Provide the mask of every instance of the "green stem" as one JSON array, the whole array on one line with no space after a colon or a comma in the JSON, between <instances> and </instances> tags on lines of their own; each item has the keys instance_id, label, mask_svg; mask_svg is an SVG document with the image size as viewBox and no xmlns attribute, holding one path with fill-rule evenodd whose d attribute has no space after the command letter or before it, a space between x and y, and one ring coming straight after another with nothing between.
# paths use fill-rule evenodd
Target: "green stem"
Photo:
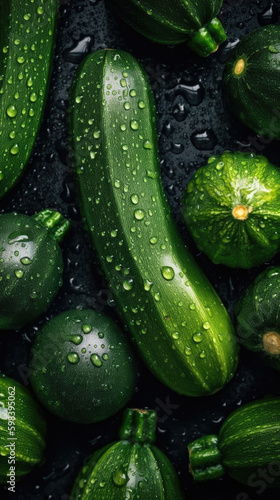
<instances>
[{"instance_id":1,"label":"green stem","mask_svg":"<svg viewBox=\"0 0 280 500\"><path fill-rule=\"evenodd\" d=\"M120 430L119 435L121 440L127 440L132 442L143 443L153 443L156 437L155 435L156 431L157 415L155 411L149 410L127 409L124 414L123 421Z\"/></svg>"},{"instance_id":2,"label":"green stem","mask_svg":"<svg viewBox=\"0 0 280 500\"><path fill-rule=\"evenodd\" d=\"M200 482L222 477L225 471L221 462L221 454L218 448L218 436L214 435L207 435L209 436L204 436L194 441L188 445L190 467L190 471L193 476L195 481Z\"/></svg>"},{"instance_id":3,"label":"green stem","mask_svg":"<svg viewBox=\"0 0 280 500\"><path fill-rule=\"evenodd\" d=\"M66 220L59 212L49 209L45 209L32 216L34 219L44 227L48 229L51 233L54 238L60 243L63 239L70 227L70 221Z\"/></svg>"},{"instance_id":4,"label":"green stem","mask_svg":"<svg viewBox=\"0 0 280 500\"><path fill-rule=\"evenodd\" d=\"M225 41L227 37L224 29L220 21L215 17L209 24L203 27L194 34L192 38L188 42L188 46L202 57L206 57L217 50L219 47L219 45Z\"/></svg>"}]
</instances>

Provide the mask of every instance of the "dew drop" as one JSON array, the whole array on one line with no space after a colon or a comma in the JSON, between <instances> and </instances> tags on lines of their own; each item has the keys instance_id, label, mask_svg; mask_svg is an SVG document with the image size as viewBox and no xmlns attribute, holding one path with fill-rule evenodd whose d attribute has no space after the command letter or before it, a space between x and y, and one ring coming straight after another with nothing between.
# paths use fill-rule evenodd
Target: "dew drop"
<instances>
[{"instance_id":1,"label":"dew drop","mask_svg":"<svg viewBox=\"0 0 280 500\"><path fill-rule=\"evenodd\" d=\"M134 130L138 130L139 126L138 122L135 120L131 120L130 125L131 129Z\"/></svg>"},{"instance_id":2,"label":"dew drop","mask_svg":"<svg viewBox=\"0 0 280 500\"><path fill-rule=\"evenodd\" d=\"M19 152L19 146L16 144L14 145L10 148L10 153L13 155L17 155Z\"/></svg>"},{"instance_id":3,"label":"dew drop","mask_svg":"<svg viewBox=\"0 0 280 500\"><path fill-rule=\"evenodd\" d=\"M138 205L139 199L139 198L137 194L132 194L130 198L132 203L136 205L137 203Z\"/></svg>"},{"instance_id":4,"label":"dew drop","mask_svg":"<svg viewBox=\"0 0 280 500\"><path fill-rule=\"evenodd\" d=\"M82 324L82 330L85 334L89 334L92 330L92 326L88 324L84 324L83 326Z\"/></svg>"},{"instance_id":5,"label":"dew drop","mask_svg":"<svg viewBox=\"0 0 280 500\"><path fill-rule=\"evenodd\" d=\"M128 479L127 475L126 474L122 469L118 468L112 474L112 479L115 485L119 487L121 487L125 485L127 483Z\"/></svg>"},{"instance_id":6,"label":"dew drop","mask_svg":"<svg viewBox=\"0 0 280 500\"><path fill-rule=\"evenodd\" d=\"M16 117L17 113L17 110L15 106L13 105L9 105L6 111L6 112L9 117L12 118Z\"/></svg>"},{"instance_id":7,"label":"dew drop","mask_svg":"<svg viewBox=\"0 0 280 500\"><path fill-rule=\"evenodd\" d=\"M92 363L95 367L99 367L98 368L102 366L102 364L103 364L101 359L99 355L97 354L92 354L90 358Z\"/></svg>"},{"instance_id":8,"label":"dew drop","mask_svg":"<svg viewBox=\"0 0 280 500\"><path fill-rule=\"evenodd\" d=\"M76 353L70 352L67 356L68 361L72 364L77 364L79 361L79 355Z\"/></svg>"},{"instance_id":9,"label":"dew drop","mask_svg":"<svg viewBox=\"0 0 280 500\"><path fill-rule=\"evenodd\" d=\"M81 335L76 335L72 336L68 339L76 345L78 345L82 342L83 338Z\"/></svg>"},{"instance_id":10,"label":"dew drop","mask_svg":"<svg viewBox=\"0 0 280 500\"><path fill-rule=\"evenodd\" d=\"M139 220L139 221L144 219L145 215L145 211L140 209L136 209L138 210L135 210L134 215L135 219Z\"/></svg>"},{"instance_id":11,"label":"dew drop","mask_svg":"<svg viewBox=\"0 0 280 500\"><path fill-rule=\"evenodd\" d=\"M195 333L192 338L193 338L194 342L198 343L202 342L203 338L202 334L200 333Z\"/></svg>"},{"instance_id":12,"label":"dew drop","mask_svg":"<svg viewBox=\"0 0 280 500\"><path fill-rule=\"evenodd\" d=\"M29 257L24 257L20 259L20 262L24 265L29 265L33 262L32 261Z\"/></svg>"},{"instance_id":13,"label":"dew drop","mask_svg":"<svg viewBox=\"0 0 280 500\"><path fill-rule=\"evenodd\" d=\"M163 266L161 269L161 273L164 279L169 281L173 279L175 274L174 273L174 269L172 267L168 266Z\"/></svg>"},{"instance_id":14,"label":"dew drop","mask_svg":"<svg viewBox=\"0 0 280 500\"><path fill-rule=\"evenodd\" d=\"M131 279L127 280L124 280L123 283L123 288L128 291L132 289L133 287L133 280Z\"/></svg>"},{"instance_id":15,"label":"dew drop","mask_svg":"<svg viewBox=\"0 0 280 500\"><path fill-rule=\"evenodd\" d=\"M24 272L20 269L16 270L15 271L15 276L18 278L22 278L24 274Z\"/></svg>"}]
</instances>

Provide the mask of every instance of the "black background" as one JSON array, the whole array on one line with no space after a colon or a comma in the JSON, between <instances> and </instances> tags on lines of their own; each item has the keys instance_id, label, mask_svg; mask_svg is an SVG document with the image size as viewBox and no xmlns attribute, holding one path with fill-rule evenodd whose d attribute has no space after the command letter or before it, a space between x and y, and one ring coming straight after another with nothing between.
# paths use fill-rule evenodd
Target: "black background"
<instances>
[{"instance_id":1,"label":"black background","mask_svg":"<svg viewBox=\"0 0 280 500\"><path fill-rule=\"evenodd\" d=\"M245 287L266 265L247 271L230 270L222 266L215 266L206 257L198 252L182 223L181 208L182 194L193 172L206 161L210 154L239 149L263 154L280 167L279 142L264 142L233 117L222 94L222 76L224 65L231 50L240 38L261 25L280 22L280 2L237 0L226 0L220 14L221 19L228 35L228 41L214 54L205 60L190 52L185 44L175 47L158 46L134 32L115 16L104 0L61 0L56 51L51 86L44 119L32 157L23 177L9 196L0 202L0 212L18 211L30 215L46 207L56 209L72 221L72 229L62 246L65 265L63 286L48 312L35 323L21 331L1 332L0 370L24 383L28 383L27 367L31 345L37 331L48 319L65 310L79 306L97 308L117 318L105 283L99 271L97 260L83 232L77 201L72 169L69 158L67 127L68 92L79 63L88 52L107 47L124 49L132 53L144 66L149 76L156 97L162 178L175 220L186 243L221 297L232 316L234 305ZM221 391L214 396L197 399L179 396L159 383L139 361L137 391L129 405L156 409L159 415L157 445L169 458L177 470L187 498L195 500L273 500L279 497L279 492L266 489L261 493L261 487L247 488L226 477L207 484L194 486L188 472L187 443L203 434L217 433L224 419L240 405L268 394L280 394L280 373L262 365L255 357L241 348L239 365L233 380ZM101 423L85 426L66 423L46 412L48 427L46 463L16 485L16 494L8 492L5 486L1 487L0 498L15 498L19 500L58 499L67 500L77 473L85 457L98 448L116 439L121 419L121 413ZM280 265L280 256L268 264Z\"/></svg>"}]
</instances>

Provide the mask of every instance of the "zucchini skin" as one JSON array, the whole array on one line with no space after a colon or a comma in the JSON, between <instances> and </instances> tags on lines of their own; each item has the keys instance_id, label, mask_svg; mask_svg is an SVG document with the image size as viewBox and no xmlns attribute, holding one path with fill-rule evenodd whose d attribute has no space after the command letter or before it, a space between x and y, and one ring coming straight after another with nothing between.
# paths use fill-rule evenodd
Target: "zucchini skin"
<instances>
[{"instance_id":1,"label":"zucchini skin","mask_svg":"<svg viewBox=\"0 0 280 500\"><path fill-rule=\"evenodd\" d=\"M124 51L110 50L101 50L87 57L81 65L71 90L69 128L72 141L77 184L82 214L92 242L115 300L117 311L134 339L139 351L150 370L166 385L181 394L199 396L216 392L232 377L237 363L237 343L230 318L220 299L186 248L177 231L161 184L157 143L155 102L147 76L134 57Z\"/></svg>"},{"instance_id":2,"label":"zucchini skin","mask_svg":"<svg viewBox=\"0 0 280 500\"><path fill-rule=\"evenodd\" d=\"M235 306L236 328L236 332L240 339L240 343L247 349L252 351L267 364L280 371L280 266L265 269L246 289Z\"/></svg>"},{"instance_id":3,"label":"zucchini skin","mask_svg":"<svg viewBox=\"0 0 280 500\"><path fill-rule=\"evenodd\" d=\"M31 369L31 385L40 402L50 411L64 420L85 424L96 422L112 416L125 406L132 395L135 388L136 380L135 360L127 340L119 327L110 317L92 310L71 310L66 311L51 319L38 333L32 350Z\"/></svg>"},{"instance_id":4,"label":"zucchini skin","mask_svg":"<svg viewBox=\"0 0 280 500\"><path fill-rule=\"evenodd\" d=\"M13 379L0 373L0 396L1 414L0 453L0 484L6 484L9 477L10 467L8 461L11 448L7 448L7 444L12 442L13 437L17 438L14 450L15 452L15 465L16 481L28 474L35 466L43 464L46 444L46 424L41 410L29 391L20 383ZM4 414L9 411L10 420L15 424L8 427L7 415ZM5 418L1 417L5 415Z\"/></svg>"},{"instance_id":5,"label":"zucchini skin","mask_svg":"<svg viewBox=\"0 0 280 500\"><path fill-rule=\"evenodd\" d=\"M156 413L150 410L127 409L125 413L120 431L120 440L107 445L101 449L95 451L93 455L87 458L75 481L70 497L79 500L124 500L128 498L140 500L160 499L165 500L183 500L183 497L176 472L168 458L153 444L155 437Z\"/></svg>"},{"instance_id":6,"label":"zucchini skin","mask_svg":"<svg viewBox=\"0 0 280 500\"><path fill-rule=\"evenodd\" d=\"M209 158L208 164L199 168L188 185L183 200L183 216L187 227L198 247L202 251L216 264L221 264L234 268L242 268L249 269L270 260L280 249L280 232L279 228L280 208L280 173L279 168L270 163L264 156L247 153L225 151L221 156L213 156Z\"/></svg>"},{"instance_id":7,"label":"zucchini skin","mask_svg":"<svg viewBox=\"0 0 280 500\"><path fill-rule=\"evenodd\" d=\"M232 110L235 114L243 123L257 134L268 137L272 139L280 139L280 68L279 64L280 42L280 25L269 25L258 29L250 33L241 40L235 48L225 67L223 78L223 82L224 90ZM240 62L244 61L244 65Z\"/></svg>"},{"instance_id":8,"label":"zucchini skin","mask_svg":"<svg viewBox=\"0 0 280 500\"><path fill-rule=\"evenodd\" d=\"M21 175L30 157L42 119L49 87L54 49L58 7L58 0L0 0L0 51L2 55L0 63L0 147L1 154L0 167L0 198L10 191Z\"/></svg>"},{"instance_id":9,"label":"zucchini skin","mask_svg":"<svg viewBox=\"0 0 280 500\"><path fill-rule=\"evenodd\" d=\"M275 488L280 487L279 469L280 455L279 437L280 431L280 397L269 397L249 403L237 409L224 421L218 436L204 436L189 444L190 469L196 481L205 481L219 477L226 473L239 482L248 486L256 486L261 479L270 476L270 481L265 481L265 485L269 488ZM276 465L277 472L273 469Z\"/></svg>"},{"instance_id":10,"label":"zucchini skin","mask_svg":"<svg viewBox=\"0 0 280 500\"><path fill-rule=\"evenodd\" d=\"M59 244L71 225L59 212L46 209L32 216L13 212L0 215L0 330L8 330L21 328L30 323L46 311L62 284L63 262L62 254Z\"/></svg>"},{"instance_id":11,"label":"zucchini skin","mask_svg":"<svg viewBox=\"0 0 280 500\"><path fill-rule=\"evenodd\" d=\"M177 44L185 42L200 56L205 57L218 49L219 45L226 40L226 35L222 25L216 17L222 6L224 0L163 0L160 2L157 0L145 0L140 2L136 0L110 0L110 3L118 15L133 28L141 34L155 42L163 44Z\"/></svg>"}]
</instances>

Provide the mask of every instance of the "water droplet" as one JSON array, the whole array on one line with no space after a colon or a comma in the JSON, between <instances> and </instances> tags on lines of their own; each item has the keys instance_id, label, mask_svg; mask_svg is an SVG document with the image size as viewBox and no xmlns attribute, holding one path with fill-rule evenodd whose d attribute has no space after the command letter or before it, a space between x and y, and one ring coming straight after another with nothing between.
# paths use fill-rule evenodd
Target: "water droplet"
<instances>
[{"instance_id":1,"label":"water droplet","mask_svg":"<svg viewBox=\"0 0 280 500\"><path fill-rule=\"evenodd\" d=\"M86 334L90 333L92 330L92 326L88 324L84 324L83 326L82 324L82 331Z\"/></svg>"},{"instance_id":2,"label":"water droplet","mask_svg":"<svg viewBox=\"0 0 280 500\"><path fill-rule=\"evenodd\" d=\"M19 146L16 144L14 145L10 148L10 153L13 155L17 155L19 152Z\"/></svg>"},{"instance_id":3,"label":"water droplet","mask_svg":"<svg viewBox=\"0 0 280 500\"><path fill-rule=\"evenodd\" d=\"M118 468L112 474L112 479L115 485L119 487L121 487L125 485L127 483L128 479L127 475L126 474L122 469Z\"/></svg>"},{"instance_id":4,"label":"water droplet","mask_svg":"<svg viewBox=\"0 0 280 500\"><path fill-rule=\"evenodd\" d=\"M203 328L206 330L210 329L210 325L209 322L204 322L203 324Z\"/></svg>"},{"instance_id":5,"label":"water droplet","mask_svg":"<svg viewBox=\"0 0 280 500\"><path fill-rule=\"evenodd\" d=\"M158 239L155 237L151 237L149 241L150 241L150 243L154 245L155 244L157 243Z\"/></svg>"},{"instance_id":6,"label":"water droplet","mask_svg":"<svg viewBox=\"0 0 280 500\"><path fill-rule=\"evenodd\" d=\"M141 99L138 103L138 107L141 109L144 109L145 107L145 102L142 100Z\"/></svg>"},{"instance_id":7,"label":"water droplet","mask_svg":"<svg viewBox=\"0 0 280 500\"><path fill-rule=\"evenodd\" d=\"M81 39L82 40L75 41L73 45L68 49L63 52L63 57L66 62L69 62L74 64L78 64L82 62L86 55L90 53L92 47L94 42L94 38L91 36L86 36Z\"/></svg>"},{"instance_id":8,"label":"water droplet","mask_svg":"<svg viewBox=\"0 0 280 500\"><path fill-rule=\"evenodd\" d=\"M132 194L130 198L132 203L136 205L137 203L138 205L139 199L139 198L137 194Z\"/></svg>"},{"instance_id":9,"label":"water droplet","mask_svg":"<svg viewBox=\"0 0 280 500\"><path fill-rule=\"evenodd\" d=\"M12 118L16 117L17 113L17 110L15 106L14 105L10 105L9 107L8 105L6 112L8 116Z\"/></svg>"},{"instance_id":10,"label":"water droplet","mask_svg":"<svg viewBox=\"0 0 280 500\"><path fill-rule=\"evenodd\" d=\"M194 342L198 343L202 342L203 338L202 334L198 332L199 333L195 333L192 338L193 338Z\"/></svg>"},{"instance_id":11,"label":"water droplet","mask_svg":"<svg viewBox=\"0 0 280 500\"><path fill-rule=\"evenodd\" d=\"M191 349L188 347L186 347L184 352L185 352L186 355L189 356L191 355Z\"/></svg>"},{"instance_id":12,"label":"water droplet","mask_svg":"<svg viewBox=\"0 0 280 500\"><path fill-rule=\"evenodd\" d=\"M79 361L79 355L76 353L70 352L67 356L68 361L72 364L77 364Z\"/></svg>"},{"instance_id":13,"label":"water droplet","mask_svg":"<svg viewBox=\"0 0 280 500\"><path fill-rule=\"evenodd\" d=\"M206 355L205 351L202 351L199 356L200 356L201 359L203 359L207 356Z\"/></svg>"},{"instance_id":14,"label":"water droplet","mask_svg":"<svg viewBox=\"0 0 280 500\"><path fill-rule=\"evenodd\" d=\"M29 296L30 296L31 299L36 299L37 297L37 293L35 290L31 292Z\"/></svg>"},{"instance_id":15,"label":"water droplet","mask_svg":"<svg viewBox=\"0 0 280 500\"><path fill-rule=\"evenodd\" d=\"M15 271L15 276L18 278L22 278L24 274L24 272L20 269L16 270Z\"/></svg>"},{"instance_id":16,"label":"water droplet","mask_svg":"<svg viewBox=\"0 0 280 500\"><path fill-rule=\"evenodd\" d=\"M36 102L38 98L37 94L33 92L30 96L30 98L29 98L31 102Z\"/></svg>"},{"instance_id":17,"label":"water droplet","mask_svg":"<svg viewBox=\"0 0 280 500\"><path fill-rule=\"evenodd\" d=\"M76 345L78 345L82 342L83 338L81 335L76 335L72 336L68 339Z\"/></svg>"},{"instance_id":18,"label":"water droplet","mask_svg":"<svg viewBox=\"0 0 280 500\"><path fill-rule=\"evenodd\" d=\"M144 290L146 291L150 291L151 288L153 284L150 280L146 279L144 281Z\"/></svg>"},{"instance_id":19,"label":"water droplet","mask_svg":"<svg viewBox=\"0 0 280 500\"><path fill-rule=\"evenodd\" d=\"M207 129L207 130L196 132L191 135L191 139L194 146L199 150L213 150L217 143L217 139L212 129Z\"/></svg>"},{"instance_id":20,"label":"water droplet","mask_svg":"<svg viewBox=\"0 0 280 500\"><path fill-rule=\"evenodd\" d=\"M135 120L131 120L130 125L131 129L134 130L138 130L139 126L138 122Z\"/></svg>"},{"instance_id":21,"label":"water droplet","mask_svg":"<svg viewBox=\"0 0 280 500\"><path fill-rule=\"evenodd\" d=\"M196 305L193 303L191 303L189 307L191 311L192 309L192 311L195 310L196 310Z\"/></svg>"},{"instance_id":22,"label":"water droplet","mask_svg":"<svg viewBox=\"0 0 280 500\"><path fill-rule=\"evenodd\" d=\"M139 220L139 221L144 219L145 215L145 211L140 209L136 209L138 210L135 210L134 215L135 219Z\"/></svg>"},{"instance_id":23,"label":"water droplet","mask_svg":"<svg viewBox=\"0 0 280 500\"><path fill-rule=\"evenodd\" d=\"M32 261L29 257L24 257L20 259L20 262L24 265L29 265L33 262Z\"/></svg>"},{"instance_id":24,"label":"water droplet","mask_svg":"<svg viewBox=\"0 0 280 500\"><path fill-rule=\"evenodd\" d=\"M133 287L133 280L131 279L127 280L124 280L123 283L123 288L128 291L132 289Z\"/></svg>"},{"instance_id":25,"label":"water droplet","mask_svg":"<svg viewBox=\"0 0 280 500\"><path fill-rule=\"evenodd\" d=\"M93 132L93 136L96 140L97 139L100 137L100 130L95 131Z\"/></svg>"},{"instance_id":26,"label":"water droplet","mask_svg":"<svg viewBox=\"0 0 280 500\"><path fill-rule=\"evenodd\" d=\"M101 367L103 364L101 359L99 355L97 354L92 354L90 358L91 360L91 361L95 367Z\"/></svg>"},{"instance_id":27,"label":"water droplet","mask_svg":"<svg viewBox=\"0 0 280 500\"><path fill-rule=\"evenodd\" d=\"M131 104L129 102L125 102L124 104L124 108L127 110L129 110L131 108Z\"/></svg>"},{"instance_id":28,"label":"water droplet","mask_svg":"<svg viewBox=\"0 0 280 500\"><path fill-rule=\"evenodd\" d=\"M179 338L179 333L178 332L174 332L173 334L172 332L172 337L173 339L178 340Z\"/></svg>"},{"instance_id":29,"label":"water droplet","mask_svg":"<svg viewBox=\"0 0 280 500\"><path fill-rule=\"evenodd\" d=\"M163 266L161 269L161 273L164 279L169 281L173 279L175 274L173 268L169 266Z\"/></svg>"},{"instance_id":30,"label":"water droplet","mask_svg":"<svg viewBox=\"0 0 280 500\"><path fill-rule=\"evenodd\" d=\"M153 147L152 143L148 140L146 140L143 145L144 149L148 149L149 150L153 148Z\"/></svg>"},{"instance_id":31,"label":"water droplet","mask_svg":"<svg viewBox=\"0 0 280 500\"><path fill-rule=\"evenodd\" d=\"M23 64L25 62L25 58L22 56L18 56L17 59L17 61L19 64Z\"/></svg>"}]
</instances>

